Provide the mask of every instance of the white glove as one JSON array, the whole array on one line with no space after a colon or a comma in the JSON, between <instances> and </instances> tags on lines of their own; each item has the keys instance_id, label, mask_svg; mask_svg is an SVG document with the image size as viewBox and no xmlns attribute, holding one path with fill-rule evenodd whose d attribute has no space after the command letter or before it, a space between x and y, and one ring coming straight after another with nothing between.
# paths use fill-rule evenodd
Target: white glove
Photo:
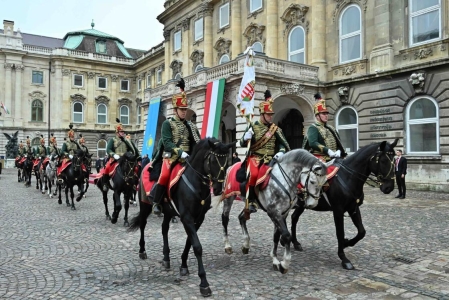
<instances>
[{"instance_id":1,"label":"white glove","mask_svg":"<svg viewBox=\"0 0 449 300\"><path fill-rule=\"evenodd\" d=\"M251 127L244 135L244 141L250 140L252 137L254 133Z\"/></svg>"},{"instance_id":2,"label":"white glove","mask_svg":"<svg viewBox=\"0 0 449 300\"><path fill-rule=\"evenodd\" d=\"M182 159L186 159L189 155L188 153L184 152L182 152L181 157Z\"/></svg>"},{"instance_id":3,"label":"white glove","mask_svg":"<svg viewBox=\"0 0 449 300\"><path fill-rule=\"evenodd\" d=\"M113 155L115 156L113 156L115 160L117 160L121 157L119 155L115 154Z\"/></svg>"},{"instance_id":4,"label":"white glove","mask_svg":"<svg viewBox=\"0 0 449 300\"><path fill-rule=\"evenodd\" d=\"M337 158L341 157L341 152L342 151L338 150L336 151L335 152L335 157Z\"/></svg>"},{"instance_id":5,"label":"white glove","mask_svg":"<svg viewBox=\"0 0 449 300\"><path fill-rule=\"evenodd\" d=\"M40 155L39 157L39 161L41 159Z\"/></svg>"},{"instance_id":6,"label":"white glove","mask_svg":"<svg viewBox=\"0 0 449 300\"><path fill-rule=\"evenodd\" d=\"M73 155L69 155L69 158L72 159L73 159Z\"/></svg>"},{"instance_id":7,"label":"white glove","mask_svg":"<svg viewBox=\"0 0 449 300\"><path fill-rule=\"evenodd\" d=\"M276 154L275 155L273 158L277 160L283 156L285 154L283 152L279 152Z\"/></svg>"},{"instance_id":8,"label":"white glove","mask_svg":"<svg viewBox=\"0 0 449 300\"><path fill-rule=\"evenodd\" d=\"M336 153L330 149L328 149L328 153L327 151L328 156L332 158L336 156Z\"/></svg>"}]
</instances>

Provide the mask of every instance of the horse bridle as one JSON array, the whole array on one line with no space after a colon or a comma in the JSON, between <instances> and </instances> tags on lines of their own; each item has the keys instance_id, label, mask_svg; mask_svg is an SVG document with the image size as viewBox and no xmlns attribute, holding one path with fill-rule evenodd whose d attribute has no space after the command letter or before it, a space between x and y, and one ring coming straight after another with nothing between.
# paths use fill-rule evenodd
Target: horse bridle
<instances>
[{"instance_id":1,"label":"horse bridle","mask_svg":"<svg viewBox=\"0 0 449 300\"><path fill-rule=\"evenodd\" d=\"M394 180L394 152L385 152L378 150L375 155L373 155L370 159L371 162L374 158L376 159L377 171L376 178L379 184L382 184L383 179L387 178ZM379 174L380 165L379 164L379 160L382 154L383 154L387 157L390 162L390 168L386 176L385 177L381 174ZM390 155L392 156L391 160L389 155Z\"/></svg>"},{"instance_id":2,"label":"horse bridle","mask_svg":"<svg viewBox=\"0 0 449 300\"><path fill-rule=\"evenodd\" d=\"M227 154L218 154L211 150L209 150L205 158L206 160L206 165L208 166L208 170L206 170L207 175L204 175L199 172L192 167L190 163L186 159L186 163L196 174L196 175L202 179L202 184L206 185L211 186L215 183L223 183L224 181L225 173L225 169L227 164L227 160L228 160ZM220 168L219 172L216 177L212 177L211 166L211 160L212 156L214 156ZM225 159L224 164L221 164L219 159L216 157L224 157ZM222 178L221 180L220 176L223 172Z\"/></svg>"}]
</instances>

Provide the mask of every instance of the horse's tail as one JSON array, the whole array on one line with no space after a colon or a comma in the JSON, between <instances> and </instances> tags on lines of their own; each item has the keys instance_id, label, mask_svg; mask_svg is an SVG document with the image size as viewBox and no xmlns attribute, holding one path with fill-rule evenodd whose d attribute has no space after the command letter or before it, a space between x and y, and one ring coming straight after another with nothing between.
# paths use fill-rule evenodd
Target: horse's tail
<instances>
[{"instance_id":1,"label":"horse's tail","mask_svg":"<svg viewBox=\"0 0 449 300\"><path fill-rule=\"evenodd\" d=\"M140 228L140 225L142 212L141 210L136 216L131 219L129 229L128 227L127 232L133 232Z\"/></svg>"}]
</instances>

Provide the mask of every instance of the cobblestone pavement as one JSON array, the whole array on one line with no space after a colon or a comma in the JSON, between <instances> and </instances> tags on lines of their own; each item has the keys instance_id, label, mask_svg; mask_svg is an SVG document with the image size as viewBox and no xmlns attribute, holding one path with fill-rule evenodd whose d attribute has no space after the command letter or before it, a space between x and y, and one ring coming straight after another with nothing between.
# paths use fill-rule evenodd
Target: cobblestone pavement
<instances>
[{"instance_id":1,"label":"cobblestone pavement","mask_svg":"<svg viewBox=\"0 0 449 300\"><path fill-rule=\"evenodd\" d=\"M235 205L230 222L231 241L234 247L234 255L225 254L222 239L221 216L213 212L209 212L199 234L203 247L203 255L208 279L213 293L211 299L449 299L449 230L448 226L449 204L448 195L410 191L406 200L394 199L396 192L384 196L379 190L367 187L365 202L361 209L367 233L366 237L353 248L346 249L347 254L356 267L355 271L343 270L336 252L337 242L331 213L306 212L299 223L299 237L305 252L293 252L291 268L285 275L273 271L270 255L272 225L265 213L260 211L248 224L252 239L250 255L244 255L239 251L242 240L237 218L241 203ZM160 263L162 256L161 218L149 216L146 234L148 260L141 260L138 256L139 232L128 234L123 226L123 210L116 225L106 221L100 192L94 187L90 188L85 199L78 203L76 212L39 193L34 187L26 188L16 181L16 170L4 169L0 182L0 298L17 299L188 299L202 298L199 292L196 259L191 251L189 266L191 274L187 280L179 282L177 276L185 235L182 224L170 224L171 270L166 272ZM349 238L356 232L349 218L345 218L346 232ZM138 211L138 207L130 207L131 217Z\"/></svg>"}]
</instances>

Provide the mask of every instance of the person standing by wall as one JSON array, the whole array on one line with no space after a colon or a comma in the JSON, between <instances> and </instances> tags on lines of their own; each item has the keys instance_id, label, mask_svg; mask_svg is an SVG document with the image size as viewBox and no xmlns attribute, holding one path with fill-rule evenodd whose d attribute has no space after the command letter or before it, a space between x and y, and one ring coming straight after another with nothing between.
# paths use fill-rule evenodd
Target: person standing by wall
<instances>
[{"instance_id":1,"label":"person standing by wall","mask_svg":"<svg viewBox=\"0 0 449 300\"><path fill-rule=\"evenodd\" d=\"M102 166L103 160L97 156L96 163L96 169L97 173L99 173Z\"/></svg>"},{"instance_id":2,"label":"person standing by wall","mask_svg":"<svg viewBox=\"0 0 449 300\"><path fill-rule=\"evenodd\" d=\"M400 199L404 199L406 195L406 191L405 176L407 173L407 160L406 158L402 156L402 150L397 150L396 153L397 157L395 161L395 167L396 181L398 188L399 194L395 197Z\"/></svg>"},{"instance_id":3,"label":"person standing by wall","mask_svg":"<svg viewBox=\"0 0 449 300\"><path fill-rule=\"evenodd\" d=\"M238 153L236 152L234 152L233 155L232 160L232 164L234 164L241 161L242 160L238 157Z\"/></svg>"}]
</instances>

